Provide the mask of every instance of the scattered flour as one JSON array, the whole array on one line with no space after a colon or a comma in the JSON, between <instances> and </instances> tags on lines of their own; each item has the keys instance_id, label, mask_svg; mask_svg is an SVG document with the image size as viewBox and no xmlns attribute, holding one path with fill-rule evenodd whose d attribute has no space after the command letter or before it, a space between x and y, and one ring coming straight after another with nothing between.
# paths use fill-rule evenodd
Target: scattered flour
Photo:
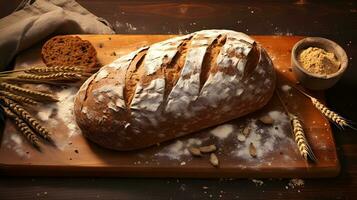
<instances>
[{"instance_id":1,"label":"scattered flour","mask_svg":"<svg viewBox=\"0 0 357 200\"><path fill-rule=\"evenodd\" d=\"M55 103L48 104L40 107L37 114L37 118L44 122L44 126L53 131L58 125L58 121L63 121L63 124L67 126L68 130L63 132L67 134L65 138L69 139L71 137L79 133L80 133L79 129L76 124L74 117L73 108L74 100L75 94L76 96L77 89L73 87L67 88L60 91L56 94L59 101ZM22 145L23 141L22 136L17 133L12 133L9 141L4 141L8 148L12 148L20 157L29 157L29 154L26 154L24 146ZM63 145L58 145L59 149L63 149ZM58 113L53 117L51 117L55 114L53 113ZM63 144L68 144L65 141ZM64 141L59 141L62 143Z\"/></svg>"},{"instance_id":2,"label":"scattered flour","mask_svg":"<svg viewBox=\"0 0 357 200\"><path fill-rule=\"evenodd\" d=\"M5 140L3 144L4 145L8 148L13 150L17 155L23 158L28 158L30 157L28 153L27 155L24 149L22 144L23 142L23 140L20 134L16 133L11 133L10 140Z\"/></svg>"},{"instance_id":3,"label":"scattered flour","mask_svg":"<svg viewBox=\"0 0 357 200\"><path fill-rule=\"evenodd\" d=\"M289 187L294 189L295 188L299 187L303 187L305 183L304 184L304 180L300 179L291 179L286 187L286 188L290 188Z\"/></svg>"},{"instance_id":4,"label":"scattered flour","mask_svg":"<svg viewBox=\"0 0 357 200\"><path fill-rule=\"evenodd\" d=\"M244 142L246 140L246 136L242 134L238 134L237 139L239 140L237 141Z\"/></svg>"},{"instance_id":5,"label":"scattered flour","mask_svg":"<svg viewBox=\"0 0 357 200\"><path fill-rule=\"evenodd\" d=\"M281 85L281 90L285 92L289 92L291 90L291 86L287 85L283 85L282 87Z\"/></svg>"},{"instance_id":6,"label":"scattered flour","mask_svg":"<svg viewBox=\"0 0 357 200\"><path fill-rule=\"evenodd\" d=\"M53 107L45 107L41 109L38 113L38 115L37 113L39 119L43 121L47 121L52 113L53 111Z\"/></svg>"},{"instance_id":7,"label":"scattered flour","mask_svg":"<svg viewBox=\"0 0 357 200\"><path fill-rule=\"evenodd\" d=\"M279 139L290 139L284 133L284 127L289 125L289 121L287 115L279 111L272 111L267 114L274 120L273 125L268 127L259 127L256 119L251 119L247 126L250 128L250 134L244 140L240 140L237 136L237 139L239 142L236 150L232 152L235 155L242 158L247 160L250 159L255 159L250 156L249 147L252 142L256 148L257 158L261 158L270 152L274 151L275 147ZM239 137L240 132L238 132Z\"/></svg>"},{"instance_id":8,"label":"scattered flour","mask_svg":"<svg viewBox=\"0 0 357 200\"><path fill-rule=\"evenodd\" d=\"M17 134L12 134L10 137L11 140L17 145L21 145L22 143L22 138Z\"/></svg>"},{"instance_id":9,"label":"scattered flour","mask_svg":"<svg viewBox=\"0 0 357 200\"><path fill-rule=\"evenodd\" d=\"M250 180L254 183L255 183L256 186L261 186L265 183L261 180L255 179Z\"/></svg>"},{"instance_id":10,"label":"scattered flour","mask_svg":"<svg viewBox=\"0 0 357 200\"><path fill-rule=\"evenodd\" d=\"M280 138L284 138L286 135L284 134L283 127L289 124L290 124L290 122L288 117L286 114L279 111L272 111L267 114L274 120L274 122L273 126L268 128L268 132L273 136Z\"/></svg>"},{"instance_id":11,"label":"scattered flour","mask_svg":"<svg viewBox=\"0 0 357 200\"><path fill-rule=\"evenodd\" d=\"M283 36L292 36L295 34L293 33L288 30L284 31L280 31L278 27L275 27L275 30L274 35Z\"/></svg>"},{"instance_id":12,"label":"scattered flour","mask_svg":"<svg viewBox=\"0 0 357 200\"><path fill-rule=\"evenodd\" d=\"M239 144L237 147L238 147L237 152L235 152L237 156L241 157L245 159L250 159L251 157L249 150L250 143L254 143L253 144L256 148L257 152L257 157L261 157L262 155L262 153L261 148L257 148L261 146L261 137L260 130L256 123L256 119L252 119L248 125L249 128L250 126L250 132L249 136L245 139L243 145Z\"/></svg>"},{"instance_id":13,"label":"scattered flour","mask_svg":"<svg viewBox=\"0 0 357 200\"><path fill-rule=\"evenodd\" d=\"M59 101L55 103L49 104L40 108L37 117L43 121L47 123L45 124L50 130L57 126L58 126L59 121L62 121L64 125L66 125L69 130L64 132L67 134L65 138L69 139L71 137L81 132L80 131L75 121L73 110L74 103L74 99L77 92L77 88L71 87L62 90L56 93L56 95ZM62 149L60 145L58 147ZM56 113L56 115L53 114Z\"/></svg>"},{"instance_id":14,"label":"scattered flour","mask_svg":"<svg viewBox=\"0 0 357 200\"><path fill-rule=\"evenodd\" d=\"M161 151L154 155L159 156L167 157L172 160L180 160L182 156L185 156L190 155L189 150L188 152L188 147L190 147L194 145L201 145L202 143L202 141L198 139L191 138L185 141L178 140L162 149Z\"/></svg>"},{"instance_id":15,"label":"scattered flour","mask_svg":"<svg viewBox=\"0 0 357 200\"><path fill-rule=\"evenodd\" d=\"M225 125L221 125L211 130L210 133L216 137L220 139L224 139L228 137L233 131L234 129L233 125L229 124L223 124Z\"/></svg>"},{"instance_id":16,"label":"scattered flour","mask_svg":"<svg viewBox=\"0 0 357 200\"><path fill-rule=\"evenodd\" d=\"M115 24L115 28L121 30L123 30L127 32L133 32L137 31L138 28L131 24L127 22L126 23L122 23L118 21L116 21Z\"/></svg>"},{"instance_id":17,"label":"scattered flour","mask_svg":"<svg viewBox=\"0 0 357 200\"><path fill-rule=\"evenodd\" d=\"M59 97L59 102L56 103L55 106L57 109L57 114L56 118L62 120L67 126L69 130L68 134L69 136L70 137L75 135L79 133L79 129L75 121L73 107L74 109L74 99L77 92L77 89L72 87L73 88L68 88L61 91L57 93L58 99Z\"/></svg>"}]
</instances>

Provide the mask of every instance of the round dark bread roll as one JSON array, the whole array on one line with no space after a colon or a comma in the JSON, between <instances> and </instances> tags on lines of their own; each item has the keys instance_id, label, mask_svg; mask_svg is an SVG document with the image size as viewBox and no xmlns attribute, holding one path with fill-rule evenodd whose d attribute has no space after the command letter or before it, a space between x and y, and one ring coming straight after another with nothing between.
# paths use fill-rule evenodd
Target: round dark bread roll
<instances>
[{"instance_id":1,"label":"round dark bread roll","mask_svg":"<svg viewBox=\"0 0 357 200\"><path fill-rule=\"evenodd\" d=\"M69 36L63 35L65 36L56 36L47 41L43 46L41 52L42 57L43 61L48 67L57 66L74 66L83 67L87 71L94 71L98 66L97 53L95 49L90 42L86 40L82 40L79 36Z\"/></svg>"},{"instance_id":2,"label":"round dark bread roll","mask_svg":"<svg viewBox=\"0 0 357 200\"><path fill-rule=\"evenodd\" d=\"M264 49L251 38L243 33L226 30L205 30L174 38L145 47L139 49L118 59L112 63L103 67L82 85L75 98L74 109L76 121L85 137L104 147L119 150L132 150L146 147L185 135L232 120L262 108L270 99L275 89L275 73L272 61Z\"/></svg>"}]
</instances>

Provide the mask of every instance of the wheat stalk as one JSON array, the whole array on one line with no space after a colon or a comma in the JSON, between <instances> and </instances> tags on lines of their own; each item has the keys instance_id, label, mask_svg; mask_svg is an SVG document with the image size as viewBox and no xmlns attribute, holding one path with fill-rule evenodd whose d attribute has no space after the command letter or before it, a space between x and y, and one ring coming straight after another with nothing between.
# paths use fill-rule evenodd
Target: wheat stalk
<instances>
[{"instance_id":1,"label":"wheat stalk","mask_svg":"<svg viewBox=\"0 0 357 200\"><path fill-rule=\"evenodd\" d=\"M14 74L15 73L21 72L33 74L46 74L60 72L84 72L84 70L82 68L73 66L56 66L52 67L42 66L34 66L34 67L18 69L15 70L5 71L0 72L0 75Z\"/></svg>"},{"instance_id":2,"label":"wheat stalk","mask_svg":"<svg viewBox=\"0 0 357 200\"><path fill-rule=\"evenodd\" d=\"M14 119L14 121L16 125L20 131L27 139L32 145L38 149L39 149L39 140L35 133L31 130L31 129L23 120L18 117Z\"/></svg>"},{"instance_id":3,"label":"wheat stalk","mask_svg":"<svg viewBox=\"0 0 357 200\"><path fill-rule=\"evenodd\" d=\"M352 125L347 122L347 120L330 109L315 98L314 97L310 97L312 104L327 118L332 122L338 126L342 128L347 127L349 127L355 129Z\"/></svg>"},{"instance_id":4,"label":"wheat stalk","mask_svg":"<svg viewBox=\"0 0 357 200\"><path fill-rule=\"evenodd\" d=\"M92 75L92 73L84 71L82 68L73 66L57 66L53 67L31 67L27 69L22 69L14 70L10 71L0 72L0 79L3 81L12 81L30 83L56 84L58 82L76 82L82 80L82 78L87 77Z\"/></svg>"},{"instance_id":5,"label":"wheat stalk","mask_svg":"<svg viewBox=\"0 0 357 200\"><path fill-rule=\"evenodd\" d=\"M28 124L31 128L37 132L40 136L48 141L52 142L53 141L50 136L50 134L47 129L42 126L35 118L31 116L31 114L26 111L22 106L13 101L9 99L4 97L0 97L0 100L1 98L3 104L7 107L15 114L18 116Z\"/></svg>"},{"instance_id":6,"label":"wheat stalk","mask_svg":"<svg viewBox=\"0 0 357 200\"><path fill-rule=\"evenodd\" d=\"M17 92L26 96L28 96L37 100L48 101L52 102L56 102L58 101L53 95L37 91L35 91L17 86L16 85L3 82L0 83L0 88L2 88L5 90L12 92Z\"/></svg>"},{"instance_id":7,"label":"wheat stalk","mask_svg":"<svg viewBox=\"0 0 357 200\"><path fill-rule=\"evenodd\" d=\"M25 122L25 121L20 118L15 114L7 107L2 106L3 109L6 115L14 120L14 122L17 128L26 138L32 145L38 149L39 149L39 139L36 135L31 129Z\"/></svg>"},{"instance_id":8,"label":"wheat stalk","mask_svg":"<svg viewBox=\"0 0 357 200\"><path fill-rule=\"evenodd\" d=\"M313 152L311 148L306 139L302 124L298 117L290 113L289 112L289 117L291 122L294 136L296 144L297 144L299 151L302 157L306 160L309 158L310 159L315 162L317 161L316 157Z\"/></svg>"},{"instance_id":9,"label":"wheat stalk","mask_svg":"<svg viewBox=\"0 0 357 200\"><path fill-rule=\"evenodd\" d=\"M1 91L0 89L0 96L3 96L10 99L20 103L25 103L33 105L38 105L36 104L39 103L34 100L30 98L23 96L19 95L6 91Z\"/></svg>"},{"instance_id":10,"label":"wheat stalk","mask_svg":"<svg viewBox=\"0 0 357 200\"><path fill-rule=\"evenodd\" d=\"M326 106L315 98L303 91L297 87L293 84L289 84L289 86L291 86L308 98L309 98L312 103L325 117L336 125L340 127L340 128L349 127L355 130L357 129L349 123L346 119L335 112L331 110Z\"/></svg>"},{"instance_id":11,"label":"wheat stalk","mask_svg":"<svg viewBox=\"0 0 357 200\"><path fill-rule=\"evenodd\" d=\"M294 137L295 142L302 157L306 160L310 159L311 161L315 162L317 161L316 157L313 152L312 149L308 143L307 139L306 139L302 124L298 117L290 113L287 107L284 103L280 95L278 90L276 88L276 93L278 97L280 102L283 106L284 110L288 115L291 123L292 128L292 132Z\"/></svg>"},{"instance_id":12,"label":"wheat stalk","mask_svg":"<svg viewBox=\"0 0 357 200\"><path fill-rule=\"evenodd\" d=\"M56 73L49 74L47 75L29 74L21 74L16 76L15 79L18 78L16 79L34 80L45 80L50 81L48 80L63 81L77 81L81 79L81 77L79 74L70 72L58 72Z\"/></svg>"},{"instance_id":13,"label":"wheat stalk","mask_svg":"<svg viewBox=\"0 0 357 200\"><path fill-rule=\"evenodd\" d=\"M83 69L79 68L80 67L66 66L56 66L54 67L32 67L24 70L25 73L36 74L45 74L61 72L74 72L72 73L79 72L83 72Z\"/></svg>"},{"instance_id":14,"label":"wheat stalk","mask_svg":"<svg viewBox=\"0 0 357 200\"><path fill-rule=\"evenodd\" d=\"M8 107L1 105L1 107L5 113L7 117L13 118L17 117Z\"/></svg>"}]
</instances>

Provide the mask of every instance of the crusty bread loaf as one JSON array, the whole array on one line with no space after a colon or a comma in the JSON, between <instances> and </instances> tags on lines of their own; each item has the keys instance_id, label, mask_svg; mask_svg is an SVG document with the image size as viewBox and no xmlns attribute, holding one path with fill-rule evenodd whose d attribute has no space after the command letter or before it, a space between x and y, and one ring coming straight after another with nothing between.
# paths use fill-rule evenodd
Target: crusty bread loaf
<instances>
[{"instance_id":1,"label":"crusty bread loaf","mask_svg":"<svg viewBox=\"0 0 357 200\"><path fill-rule=\"evenodd\" d=\"M93 71L98 67L97 54L95 49L90 42L86 40L82 40L79 36L55 36L46 42L43 46L41 52L42 58L45 64L50 67L55 66L74 66L83 67L87 71Z\"/></svg>"},{"instance_id":2,"label":"crusty bread loaf","mask_svg":"<svg viewBox=\"0 0 357 200\"><path fill-rule=\"evenodd\" d=\"M264 106L272 96L275 85L275 74L271 60L263 48L248 36L242 33L226 30L205 30L174 38L142 48L118 59L112 63L103 67L83 84L76 97L74 107L76 120L84 135L92 141L104 147L119 150L131 150L146 147L225 122L252 112Z\"/></svg>"}]
</instances>

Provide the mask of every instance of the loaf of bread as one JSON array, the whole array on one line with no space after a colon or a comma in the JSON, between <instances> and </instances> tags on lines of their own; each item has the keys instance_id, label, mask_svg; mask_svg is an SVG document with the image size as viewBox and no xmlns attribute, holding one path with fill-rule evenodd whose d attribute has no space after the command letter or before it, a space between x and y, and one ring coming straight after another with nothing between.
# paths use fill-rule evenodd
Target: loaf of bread
<instances>
[{"instance_id":1,"label":"loaf of bread","mask_svg":"<svg viewBox=\"0 0 357 200\"><path fill-rule=\"evenodd\" d=\"M243 33L227 30L204 30L198 32L174 38L145 47L139 49L118 59L112 63L102 68L82 85L75 99L74 107L76 120L84 135L92 141L104 147L119 150L132 150L146 147L169 140L240 117L259 109L267 103L273 94L275 83L275 74L272 62L264 49L251 38Z\"/></svg>"},{"instance_id":2,"label":"loaf of bread","mask_svg":"<svg viewBox=\"0 0 357 200\"><path fill-rule=\"evenodd\" d=\"M82 40L79 36L55 36L46 42L43 46L41 52L42 58L45 64L50 67L55 66L76 66L84 68L87 72L95 71L98 67L97 53L95 49L90 42L86 40Z\"/></svg>"}]
</instances>

